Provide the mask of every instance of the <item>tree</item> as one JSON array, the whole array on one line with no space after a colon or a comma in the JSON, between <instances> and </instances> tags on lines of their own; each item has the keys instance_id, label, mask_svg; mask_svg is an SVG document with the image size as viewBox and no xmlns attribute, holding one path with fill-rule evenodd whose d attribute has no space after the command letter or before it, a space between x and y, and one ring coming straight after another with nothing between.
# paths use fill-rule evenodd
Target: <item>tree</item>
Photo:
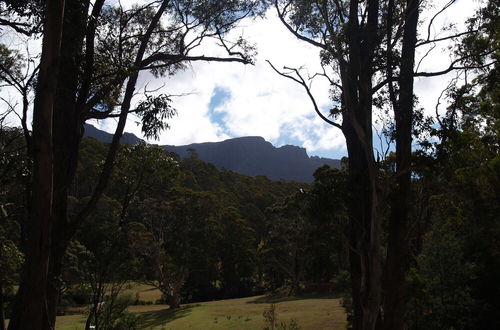
<instances>
[{"instance_id":1,"label":"tree","mask_svg":"<svg viewBox=\"0 0 500 330\"><path fill-rule=\"evenodd\" d=\"M379 183L379 170L374 154L372 135L372 116L375 94L388 82L374 83L384 69L383 48L379 45L385 40L389 47L401 41L400 35L394 36L391 22L396 15L393 1L384 7L376 0L363 1L365 2L351 1L285 2L275 1L274 4L281 20L290 31L299 38L322 49L322 65L332 67L337 76L329 79L332 87L332 98L336 101L331 116L343 116L341 124L327 118L321 113L305 81L297 69L292 69L286 74L275 69L278 73L303 85L313 102L316 112L328 123L342 130L345 137L349 156L349 172L351 192L348 204L348 211L350 223L350 259L354 313L354 329L374 329L379 319L380 307L382 303L382 261L381 248L382 232L381 187ZM396 25L405 27L404 40L411 44L411 31L415 36L418 11L417 1L407 1L405 10L397 14L405 13L409 21ZM393 288L395 292L387 292L386 296L398 297L403 286L398 281ZM409 113L404 114L406 126L411 125L412 91L410 91ZM397 133L401 141L411 141L411 133L400 129ZM390 319L394 309L389 308L385 310L386 319ZM397 94L391 93L392 100L395 106ZM410 67L413 74L413 61L405 65ZM407 74L402 65L400 74ZM408 171L407 166L397 171ZM389 78L389 88L394 82ZM403 225L406 219L398 219ZM391 329L393 325L388 325L386 329ZM403 148L398 141L398 148Z\"/></svg>"},{"instance_id":2,"label":"tree","mask_svg":"<svg viewBox=\"0 0 500 330\"><path fill-rule=\"evenodd\" d=\"M75 257L73 269L77 270L75 275L85 284L90 287L90 307L86 325L86 329L93 325L100 329L113 329L113 325L122 314L127 305L123 305L123 299L119 298L125 283L137 272L139 263L135 257L132 248L133 244L129 236L129 226L121 224L122 206L116 201L104 195L98 204L96 210L85 224L81 227L71 245L71 251Z\"/></svg>"},{"instance_id":3,"label":"tree","mask_svg":"<svg viewBox=\"0 0 500 330\"><path fill-rule=\"evenodd\" d=\"M13 285L18 283L20 273L19 271L24 259L23 253L19 250L21 238L21 220L25 214L22 191L26 183L26 178L30 172L26 163L26 149L24 144L21 130L4 126L5 115L0 116L0 236L0 268L2 271L0 274L0 329L5 330L5 309L7 292L11 291Z\"/></svg>"},{"instance_id":4,"label":"tree","mask_svg":"<svg viewBox=\"0 0 500 330\"><path fill-rule=\"evenodd\" d=\"M314 182L309 192L308 211L312 228L310 235L310 241L309 246L311 258L310 274L310 278L318 282L328 282L341 271L346 271L349 267L348 221L347 216L345 192L348 191L347 182L347 172L324 165L314 172Z\"/></svg>"},{"instance_id":5,"label":"tree","mask_svg":"<svg viewBox=\"0 0 500 330\"><path fill-rule=\"evenodd\" d=\"M495 312L499 307L499 287L495 279L499 276L498 225L497 217L498 211L499 173L499 129L498 48L498 3L490 1L468 22L471 33L458 44L456 50L463 58L461 64L465 69L458 76L466 79L455 79L442 94L450 99L445 112L436 119L437 125L431 129L431 133L437 140L418 154L428 166L418 172L419 177L426 181L422 194L431 219L429 229L422 242L422 254L417 258L412 274L414 293L412 297L411 321L410 326L415 329L432 328L449 328L494 329L500 326L500 320Z\"/></svg>"},{"instance_id":6,"label":"tree","mask_svg":"<svg viewBox=\"0 0 500 330\"><path fill-rule=\"evenodd\" d=\"M219 236L217 242L218 255L220 259L220 265L223 296L228 297L238 297L251 294L252 281L255 269L255 259L256 249L255 234L247 220L241 217L238 210L234 207L227 207L222 210L218 218L218 227Z\"/></svg>"},{"instance_id":7,"label":"tree","mask_svg":"<svg viewBox=\"0 0 500 330\"><path fill-rule=\"evenodd\" d=\"M215 251L215 241L213 237L216 230L214 220L217 209L217 204L213 195L206 192L196 192L189 189L175 187L170 190L168 196L164 201L152 198L143 201L143 222L150 233L152 242L147 253L147 262L152 268L153 278L145 278L145 282L156 287L160 290L171 309L179 308L181 301L181 290L191 274L206 267L214 266L216 262L211 251Z\"/></svg>"},{"instance_id":8,"label":"tree","mask_svg":"<svg viewBox=\"0 0 500 330\"><path fill-rule=\"evenodd\" d=\"M19 273L23 260L23 256L14 242L6 237L3 226L0 229L0 264L2 271L0 278L0 329L5 330L5 317L4 306L5 302L4 299L6 290L17 282ZM0 219L4 220L2 215Z\"/></svg>"},{"instance_id":9,"label":"tree","mask_svg":"<svg viewBox=\"0 0 500 330\"><path fill-rule=\"evenodd\" d=\"M113 190L111 193L121 200L122 208L120 218L123 223L126 219L128 208L138 199L144 199L144 195L151 196L159 196L178 178L178 162L163 148L158 146L154 146L141 142L134 146L126 145L122 146L117 158L118 165L116 170L111 179Z\"/></svg>"},{"instance_id":10,"label":"tree","mask_svg":"<svg viewBox=\"0 0 500 330\"><path fill-rule=\"evenodd\" d=\"M19 290L19 302L9 327L15 329L39 327L54 328L58 292L58 280L65 250L75 232L94 209L108 182L128 114L135 113L141 118L146 136L154 137L167 125L163 122L173 114L168 95L149 96L134 109L130 108L140 70L148 70L159 76L173 74L189 61L252 62L247 52L252 50L242 39L230 44L223 36L242 18L253 14L258 1L156 1L126 9L120 5L108 6L103 1L69 1L51 1L40 12L44 27L42 32L44 40L34 108L33 134L28 133L27 116L22 117L27 139L33 145L31 156L34 162L30 226L29 243L26 255L25 274ZM68 218L67 206L68 190L75 176L84 121L94 118L102 118L118 117L118 124L97 184L87 206L73 219ZM210 38L218 40L227 52L228 57L192 56L192 51L203 41ZM17 8L25 10L31 1L22 1ZM38 294L29 294L27 287L34 289ZM20 25L8 24L15 29Z\"/></svg>"},{"instance_id":11,"label":"tree","mask_svg":"<svg viewBox=\"0 0 500 330\"><path fill-rule=\"evenodd\" d=\"M52 130L53 108L56 96L57 80L59 69L59 57L62 39L62 30L65 0L52 0L47 3L42 52L33 112L32 154L33 162L31 198L29 204L29 217L28 240L25 256L25 263L14 314L9 324L9 329L28 329L34 324L51 328L47 319L47 282L48 276L47 269L50 252L50 247L52 224L52 211L51 207L53 198L53 169Z\"/></svg>"},{"instance_id":12,"label":"tree","mask_svg":"<svg viewBox=\"0 0 500 330\"><path fill-rule=\"evenodd\" d=\"M267 234L264 244L267 255L267 259L272 270L270 273L279 274L284 281L284 286L288 287L288 295L290 296L298 293L298 290L303 281L307 265L310 261L308 250L309 237L311 230L311 226L309 218L307 214L307 197L305 193L300 192L286 198L283 202L272 207L267 210L268 215Z\"/></svg>"},{"instance_id":13,"label":"tree","mask_svg":"<svg viewBox=\"0 0 500 330\"><path fill-rule=\"evenodd\" d=\"M412 131L414 127L415 105L413 93L413 80L416 75L425 77L443 74L466 67L462 61L471 57L459 53L446 69L436 72L415 72L415 47L435 46L440 42L470 35L470 30L438 37L432 36L430 32L434 19L455 2L451 0L428 21L428 35L419 41L417 31L419 12L424 9L422 2L412 0L404 1L285 1L277 0L272 2L283 24L296 37L320 49L323 71L312 77L326 77L331 84L333 105L328 116L324 115L314 99L307 81L298 69L285 67L285 71L281 72L271 65L277 73L302 85L312 102L316 113L327 123L341 130L345 137L349 156L348 165L351 190L348 205L350 228L350 261L354 310L354 329L374 329L378 324L385 329L402 329L404 325L405 306L404 289L405 277L408 261L409 221L411 194L411 179ZM388 193L382 183L381 170L373 145L372 119L375 108L392 109L394 114L392 138L396 145L396 170L390 178L390 185L394 185L390 208L384 209L384 197ZM382 218L389 210L388 243L385 267L382 266ZM481 56L488 55L486 51L480 52ZM335 120L341 116L341 124Z\"/></svg>"}]
</instances>

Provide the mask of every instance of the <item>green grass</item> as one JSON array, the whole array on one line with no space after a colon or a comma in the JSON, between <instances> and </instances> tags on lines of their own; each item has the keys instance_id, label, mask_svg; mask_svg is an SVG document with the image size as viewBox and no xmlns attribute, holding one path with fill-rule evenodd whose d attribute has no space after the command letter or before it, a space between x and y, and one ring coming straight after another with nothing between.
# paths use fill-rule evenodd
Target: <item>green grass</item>
<instances>
[{"instance_id":1,"label":"green grass","mask_svg":"<svg viewBox=\"0 0 500 330\"><path fill-rule=\"evenodd\" d=\"M186 305L177 310L169 310L167 305L145 305L129 306L129 311L140 315L141 325L140 329L155 330L175 330L190 329L209 330L213 329L226 330L236 329L261 330L265 325L262 313L274 302L277 313L278 321L287 323L292 319L296 319L302 330L345 329L347 324L344 310L340 304L340 299L332 296L320 295L309 295L298 297L272 297L262 296L206 302ZM86 318L82 313L57 317L56 330L84 330ZM133 298L138 291L140 300L153 302L161 297L161 293L152 287L147 285L131 283L130 287L125 290L124 294L131 294ZM80 309L71 309L75 312L84 310Z\"/></svg>"},{"instance_id":2,"label":"green grass","mask_svg":"<svg viewBox=\"0 0 500 330\"><path fill-rule=\"evenodd\" d=\"M229 329L263 329L265 325L262 314L264 310L269 307L271 302L275 303L278 317L278 321L289 322L292 318L297 320L302 329L346 329L346 317L343 309L340 305L340 299L324 296L294 297L283 299L273 299L262 296L254 297L207 302L187 305L177 310L170 310L164 305L146 305L129 307L131 312L140 313L141 329L155 329L159 330L182 329ZM58 316L56 330L78 330L84 328L85 320L82 315Z\"/></svg>"},{"instance_id":3,"label":"green grass","mask_svg":"<svg viewBox=\"0 0 500 330\"><path fill-rule=\"evenodd\" d=\"M130 294L134 300L137 292L139 295L139 299L143 301L148 301L154 303L161 298L161 292L157 289L149 285L136 283L137 282L130 282L129 284L123 292L123 294Z\"/></svg>"}]
</instances>

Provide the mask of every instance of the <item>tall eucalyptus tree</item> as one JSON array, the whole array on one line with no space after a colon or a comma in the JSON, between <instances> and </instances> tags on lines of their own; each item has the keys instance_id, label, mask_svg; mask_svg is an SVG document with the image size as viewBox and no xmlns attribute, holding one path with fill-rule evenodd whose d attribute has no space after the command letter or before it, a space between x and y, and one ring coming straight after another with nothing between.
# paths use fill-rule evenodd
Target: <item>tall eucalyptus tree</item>
<instances>
[{"instance_id":1,"label":"tall eucalyptus tree","mask_svg":"<svg viewBox=\"0 0 500 330\"><path fill-rule=\"evenodd\" d=\"M322 71L312 77L325 77L330 82L333 105L328 115L323 114L312 93L308 78L302 75L300 69L285 67L282 72L270 63L277 73L302 85L311 101L317 114L327 123L341 130L346 140L349 159L350 192L348 207L350 226L350 262L354 316L353 323L354 329L403 329L405 312L405 276L408 262L409 220L411 205L412 136L415 114L414 77L445 74L461 67L459 54L445 69L438 72L416 72L415 51L417 47L433 45L468 35L472 31L467 31L435 37L430 34L431 28L437 16L445 12L455 1L446 2L428 21L427 35L418 40L419 15L427 3L416 0L316 0L312 1L294 0L274 0L269 2L275 9L284 26L297 38L319 48ZM391 138L396 145L396 167L389 179L383 178L373 141L374 112L377 108L393 112L386 120L394 127ZM389 215L387 254L382 254L382 240L384 236L382 222L385 213ZM389 195L391 200L389 204L384 201Z\"/></svg>"},{"instance_id":2,"label":"tall eucalyptus tree","mask_svg":"<svg viewBox=\"0 0 500 330\"><path fill-rule=\"evenodd\" d=\"M257 13L259 1L200 1L172 0L139 2L126 8L119 2L67 0L51 0L45 4L29 1L8 1L0 7L2 15L14 6L38 5L41 20L44 24L41 32L44 42L37 82L37 90L33 108L33 133L28 131L27 116L23 116L23 125L34 164L33 179L29 192L31 196L28 241L24 276L19 289L18 302L9 329L54 329L59 290L59 278L64 253L72 236L93 210L103 193L111 173L121 137L129 114L134 112L142 121L145 136L154 137L167 126L165 121L175 113L168 95L147 96L134 109L132 100L136 93L136 85L141 72L148 71L159 77L173 75L191 61L209 61L251 63L254 49L242 39L231 41L226 40L227 33L242 19ZM85 120L118 118L117 127L98 181L88 203L73 217L68 217L67 206L68 191L74 179ZM199 46L209 39L216 41L226 53L225 57L195 54ZM5 25L15 29L21 27L28 29L30 20L26 23Z\"/></svg>"}]
</instances>

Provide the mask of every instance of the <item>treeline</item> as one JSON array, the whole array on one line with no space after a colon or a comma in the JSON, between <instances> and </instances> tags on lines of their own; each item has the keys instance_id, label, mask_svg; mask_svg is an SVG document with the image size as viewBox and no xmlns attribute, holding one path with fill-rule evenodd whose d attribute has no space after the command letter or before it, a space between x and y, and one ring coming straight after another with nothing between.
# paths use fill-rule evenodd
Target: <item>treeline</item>
<instances>
[{"instance_id":1,"label":"treeline","mask_svg":"<svg viewBox=\"0 0 500 330\"><path fill-rule=\"evenodd\" d=\"M340 243L343 235L322 209L320 198L329 198L329 202L338 202L320 192L332 188L341 172L327 167L317 170L317 182L312 186L301 183L280 181L274 182L263 176L251 177L226 170L220 170L198 159L195 151L190 149L190 157L181 160L176 154L167 152L163 148L142 143L134 146L126 145L121 146L110 183L96 209L78 231L70 243L63 260L60 282L63 293L59 302L59 312L69 305L92 305L89 320L94 316L93 324L99 324L97 317L104 318L100 303L107 300L109 306L121 306L120 294L129 280L155 285L164 295L161 301L176 309L181 302L187 302L248 296L283 289L289 294L295 293L308 280L324 283L338 274L339 264L346 264L346 251L338 255L334 246ZM26 206L23 192L29 172L22 136L20 130L5 128L2 133L3 160L9 161L11 165L3 164L5 182L1 203L5 212L2 223L2 242L11 242L2 246L2 264L6 264L2 286L6 289L7 315L12 307L13 287L19 282L24 247ZM91 138L83 139L75 179L69 190L68 216L73 217L86 205L97 183L108 145ZM315 222L310 221L312 213L323 215ZM309 204L310 199L315 201L314 211ZM343 219L340 214L334 220L340 223Z\"/></svg>"},{"instance_id":2,"label":"treeline","mask_svg":"<svg viewBox=\"0 0 500 330\"><path fill-rule=\"evenodd\" d=\"M351 196L347 169L339 170L325 166L316 170L312 184L268 180L260 175L255 178L216 168L198 159L194 149L185 160L156 146L140 144L134 146L124 145L120 148L111 182L96 209L75 235L65 255L61 279L60 313L69 305L90 305L89 322L97 324L119 310L122 314L126 305L120 295L130 280L155 285L164 294L161 302L175 308L186 302L239 297L276 291L289 295L315 291L330 291L343 296L347 312L351 314L349 270L349 227L346 206ZM407 279L408 301L407 324L410 329L494 329L498 324L500 263L499 184L500 171L496 131L483 129L465 119L457 130L431 152L420 151L413 156L417 165L412 186L412 201L409 272ZM20 131L6 128L2 130L2 224L0 228L2 237L2 288L8 313L13 299L13 288L18 282L23 253L23 233L25 213L23 186L29 173ZM75 180L70 189L69 212L74 215L85 205L96 184L100 167L103 163L107 145L90 138L83 141ZM388 157L381 165L380 176L389 178L393 173L395 159ZM107 309L100 308L102 301L107 301ZM387 194L384 203L394 198ZM383 249L388 245L384 238Z\"/></svg>"}]
</instances>

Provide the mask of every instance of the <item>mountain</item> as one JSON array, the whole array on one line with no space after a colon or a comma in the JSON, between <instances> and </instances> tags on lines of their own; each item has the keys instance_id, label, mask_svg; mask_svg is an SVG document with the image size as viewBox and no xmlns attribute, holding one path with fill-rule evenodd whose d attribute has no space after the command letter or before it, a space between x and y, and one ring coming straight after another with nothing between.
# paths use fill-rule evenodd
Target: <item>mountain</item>
<instances>
[{"instance_id":1,"label":"mountain","mask_svg":"<svg viewBox=\"0 0 500 330\"><path fill-rule=\"evenodd\" d=\"M214 164L219 168L225 168L240 173L252 176L260 175L264 175L273 180L283 179L288 181L311 182L313 179L312 175L317 168L325 164L334 167L340 167L340 161L332 159L316 157L309 157L305 149L297 146L287 145L277 148L273 146L270 142L265 141L262 137L252 136L231 139L220 142L197 143L183 146L166 146L167 150L172 151L184 158L189 156L187 149L194 149L200 159Z\"/></svg>"},{"instance_id":2,"label":"mountain","mask_svg":"<svg viewBox=\"0 0 500 330\"><path fill-rule=\"evenodd\" d=\"M84 137L92 137L96 139L101 142L110 143L112 140L113 134L100 130L93 126L94 125L86 124L84 126ZM125 132L122 136L120 141L123 143L131 144L133 145L143 140L131 133Z\"/></svg>"},{"instance_id":3,"label":"mountain","mask_svg":"<svg viewBox=\"0 0 500 330\"><path fill-rule=\"evenodd\" d=\"M251 176L264 175L273 180L283 179L289 181L310 182L314 179L312 175L317 168L325 164L335 168L340 168L340 160L317 157L309 157L305 148L289 145L276 148L269 142L258 136L250 136L230 139L220 142L214 142L198 143L181 146L164 146L168 150L174 152L183 158L189 157L190 153L187 149L193 149L201 160L212 163L219 168L223 168ZM101 131L90 125L85 126L85 136L91 136L103 142L111 142L112 134ZM141 140L131 133L125 133L122 142L133 144Z\"/></svg>"}]
</instances>

